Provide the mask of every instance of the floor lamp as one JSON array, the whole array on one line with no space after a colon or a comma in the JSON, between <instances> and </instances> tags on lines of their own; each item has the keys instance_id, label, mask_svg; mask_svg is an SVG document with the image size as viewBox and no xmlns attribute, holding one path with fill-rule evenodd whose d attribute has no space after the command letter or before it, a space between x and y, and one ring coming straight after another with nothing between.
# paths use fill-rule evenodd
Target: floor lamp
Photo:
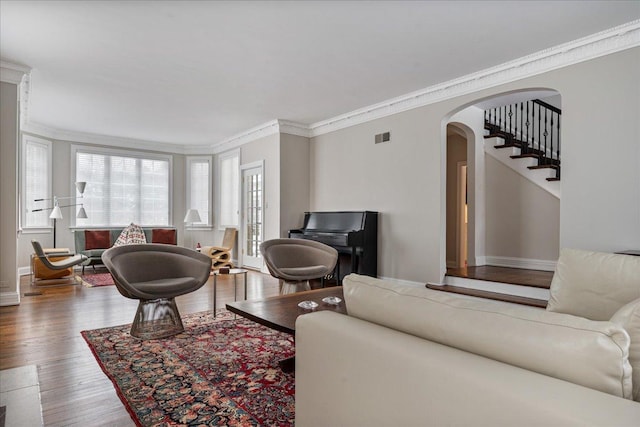
<instances>
[{"instance_id":1,"label":"floor lamp","mask_svg":"<svg viewBox=\"0 0 640 427\"><path fill-rule=\"evenodd\" d=\"M74 196L65 196L61 197L55 196L51 199L35 199L34 202L50 200L54 200L54 206L49 208L34 209L31 212L45 211L51 209L52 211L48 218L53 219L53 247L56 248L56 220L63 219L61 208L81 206L75 218L87 218L87 215L82 203L78 203L59 206L59 200L82 198L86 187L86 182L76 182L75 184L76 188L80 194L80 197Z\"/></svg>"}]
</instances>

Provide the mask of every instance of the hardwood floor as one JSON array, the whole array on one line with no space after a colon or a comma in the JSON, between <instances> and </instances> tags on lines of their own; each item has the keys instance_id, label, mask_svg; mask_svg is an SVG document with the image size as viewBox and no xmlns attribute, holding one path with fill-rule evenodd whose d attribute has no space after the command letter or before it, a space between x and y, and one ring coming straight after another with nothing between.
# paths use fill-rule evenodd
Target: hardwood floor
<instances>
[{"instance_id":1,"label":"hardwood floor","mask_svg":"<svg viewBox=\"0 0 640 427\"><path fill-rule=\"evenodd\" d=\"M137 306L137 301L128 299L120 295L114 286L89 288L79 285L30 287L28 276L22 276L21 281L21 294L42 293L36 296L22 296L20 306L0 307L0 369L29 365L37 365L40 385L44 424L48 426L134 426L133 422L118 397L112 384L102 371L81 335L80 331L131 323ZM201 290L176 298L181 315L212 309L213 278ZM270 276L255 272L248 272L248 299L255 299L278 295L279 289L278 281ZM222 307L233 299L233 277L219 276L218 281L217 306ZM242 298L242 287L238 284L238 299Z\"/></svg>"}]
</instances>

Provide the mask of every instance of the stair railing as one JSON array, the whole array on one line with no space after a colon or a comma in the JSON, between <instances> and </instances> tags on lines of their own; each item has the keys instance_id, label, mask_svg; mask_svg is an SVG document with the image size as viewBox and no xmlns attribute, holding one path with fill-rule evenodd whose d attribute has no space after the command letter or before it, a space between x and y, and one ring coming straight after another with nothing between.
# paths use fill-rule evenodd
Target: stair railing
<instances>
[{"instance_id":1,"label":"stair railing","mask_svg":"<svg viewBox=\"0 0 640 427\"><path fill-rule=\"evenodd\" d=\"M485 110L485 124L492 134L500 134L506 140L506 144L510 144L519 147L522 154L529 154L537 156L539 166L553 166L556 170L556 178L560 179L560 139L561 109L537 99L510 104Z\"/></svg>"}]
</instances>

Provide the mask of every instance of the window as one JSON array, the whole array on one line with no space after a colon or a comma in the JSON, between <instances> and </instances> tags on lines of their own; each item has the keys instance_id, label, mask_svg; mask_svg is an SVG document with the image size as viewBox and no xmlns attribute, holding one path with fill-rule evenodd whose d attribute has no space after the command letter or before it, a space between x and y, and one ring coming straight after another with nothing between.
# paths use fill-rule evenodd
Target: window
<instances>
[{"instance_id":1,"label":"window","mask_svg":"<svg viewBox=\"0 0 640 427\"><path fill-rule=\"evenodd\" d=\"M52 197L52 142L29 135L24 135L22 141L22 151L21 155L22 163L21 183L22 203L20 220L22 229L36 229L49 228L51 224L49 218L50 210L47 209L53 206ZM35 209L46 209L39 212L31 212ZM33 202L37 199L49 199L43 201Z\"/></svg>"},{"instance_id":2,"label":"window","mask_svg":"<svg viewBox=\"0 0 640 427\"><path fill-rule=\"evenodd\" d=\"M170 214L171 157L167 156L102 149L90 149L83 147L73 147L75 171L75 181L86 181L87 183L83 199L78 199L85 207L88 218L76 220L76 226L123 226L132 223L149 226L170 224Z\"/></svg>"},{"instance_id":3,"label":"window","mask_svg":"<svg viewBox=\"0 0 640 427\"><path fill-rule=\"evenodd\" d=\"M219 214L218 227L221 229L228 227L238 227L239 203L239 169L240 153L238 149L219 155L218 160L219 179L218 204Z\"/></svg>"},{"instance_id":4,"label":"window","mask_svg":"<svg viewBox=\"0 0 640 427\"><path fill-rule=\"evenodd\" d=\"M186 179L187 185L187 195L186 193L187 204L185 212L189 209L197 209L202 221L197 223L193 223L192 227L210 227L212 223L211 218L211 209L212 205L211 194L211 175L211 157L187 157L187 175Z\"/></svg>"}]
</instances>

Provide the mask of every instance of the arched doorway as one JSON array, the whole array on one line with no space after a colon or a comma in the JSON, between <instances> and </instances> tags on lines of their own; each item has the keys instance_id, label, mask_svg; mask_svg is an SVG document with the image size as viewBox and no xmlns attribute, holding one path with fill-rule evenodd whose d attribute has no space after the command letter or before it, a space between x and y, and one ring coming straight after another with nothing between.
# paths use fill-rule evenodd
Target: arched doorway
<instances>
[{"instance_id":1,"label":"arched doorway","mask_svg":"<svg viewBox=\"0 0 640 427\"><path fill-rule=\"evenodd\" d=\"M501 164L488 154L493 147L485 149L485 109L535 99L542 99L559 107L561 98L558 92L547 89L532 89L492 96L466 104L452 111L443 121L442 151L443 155L442 187L443 215L444 219L441 231L442 250L441 257L443 276L447 268L458 268L465 265L472 266L495 265L499 266L545 270L551 269L559 251L559 200L549 202L539 208L530 201L532 193L537 202L549 196L538 194L543 190L528 182L526 178ZM466 166L460 152L462 141L466 142ZM463 187L464 179L461 175L465 165L467 172L467 186ZM460 195L463 189L465 195L463 204ZM540 239L542 228L547 236ZM466 264L464 255L465 243L467 251ZM545 216L544 224L538 219ZM460 213L466 207L466 215ZM466 243L464 240L466 225Z\"/></svg>"}]
</instances>

